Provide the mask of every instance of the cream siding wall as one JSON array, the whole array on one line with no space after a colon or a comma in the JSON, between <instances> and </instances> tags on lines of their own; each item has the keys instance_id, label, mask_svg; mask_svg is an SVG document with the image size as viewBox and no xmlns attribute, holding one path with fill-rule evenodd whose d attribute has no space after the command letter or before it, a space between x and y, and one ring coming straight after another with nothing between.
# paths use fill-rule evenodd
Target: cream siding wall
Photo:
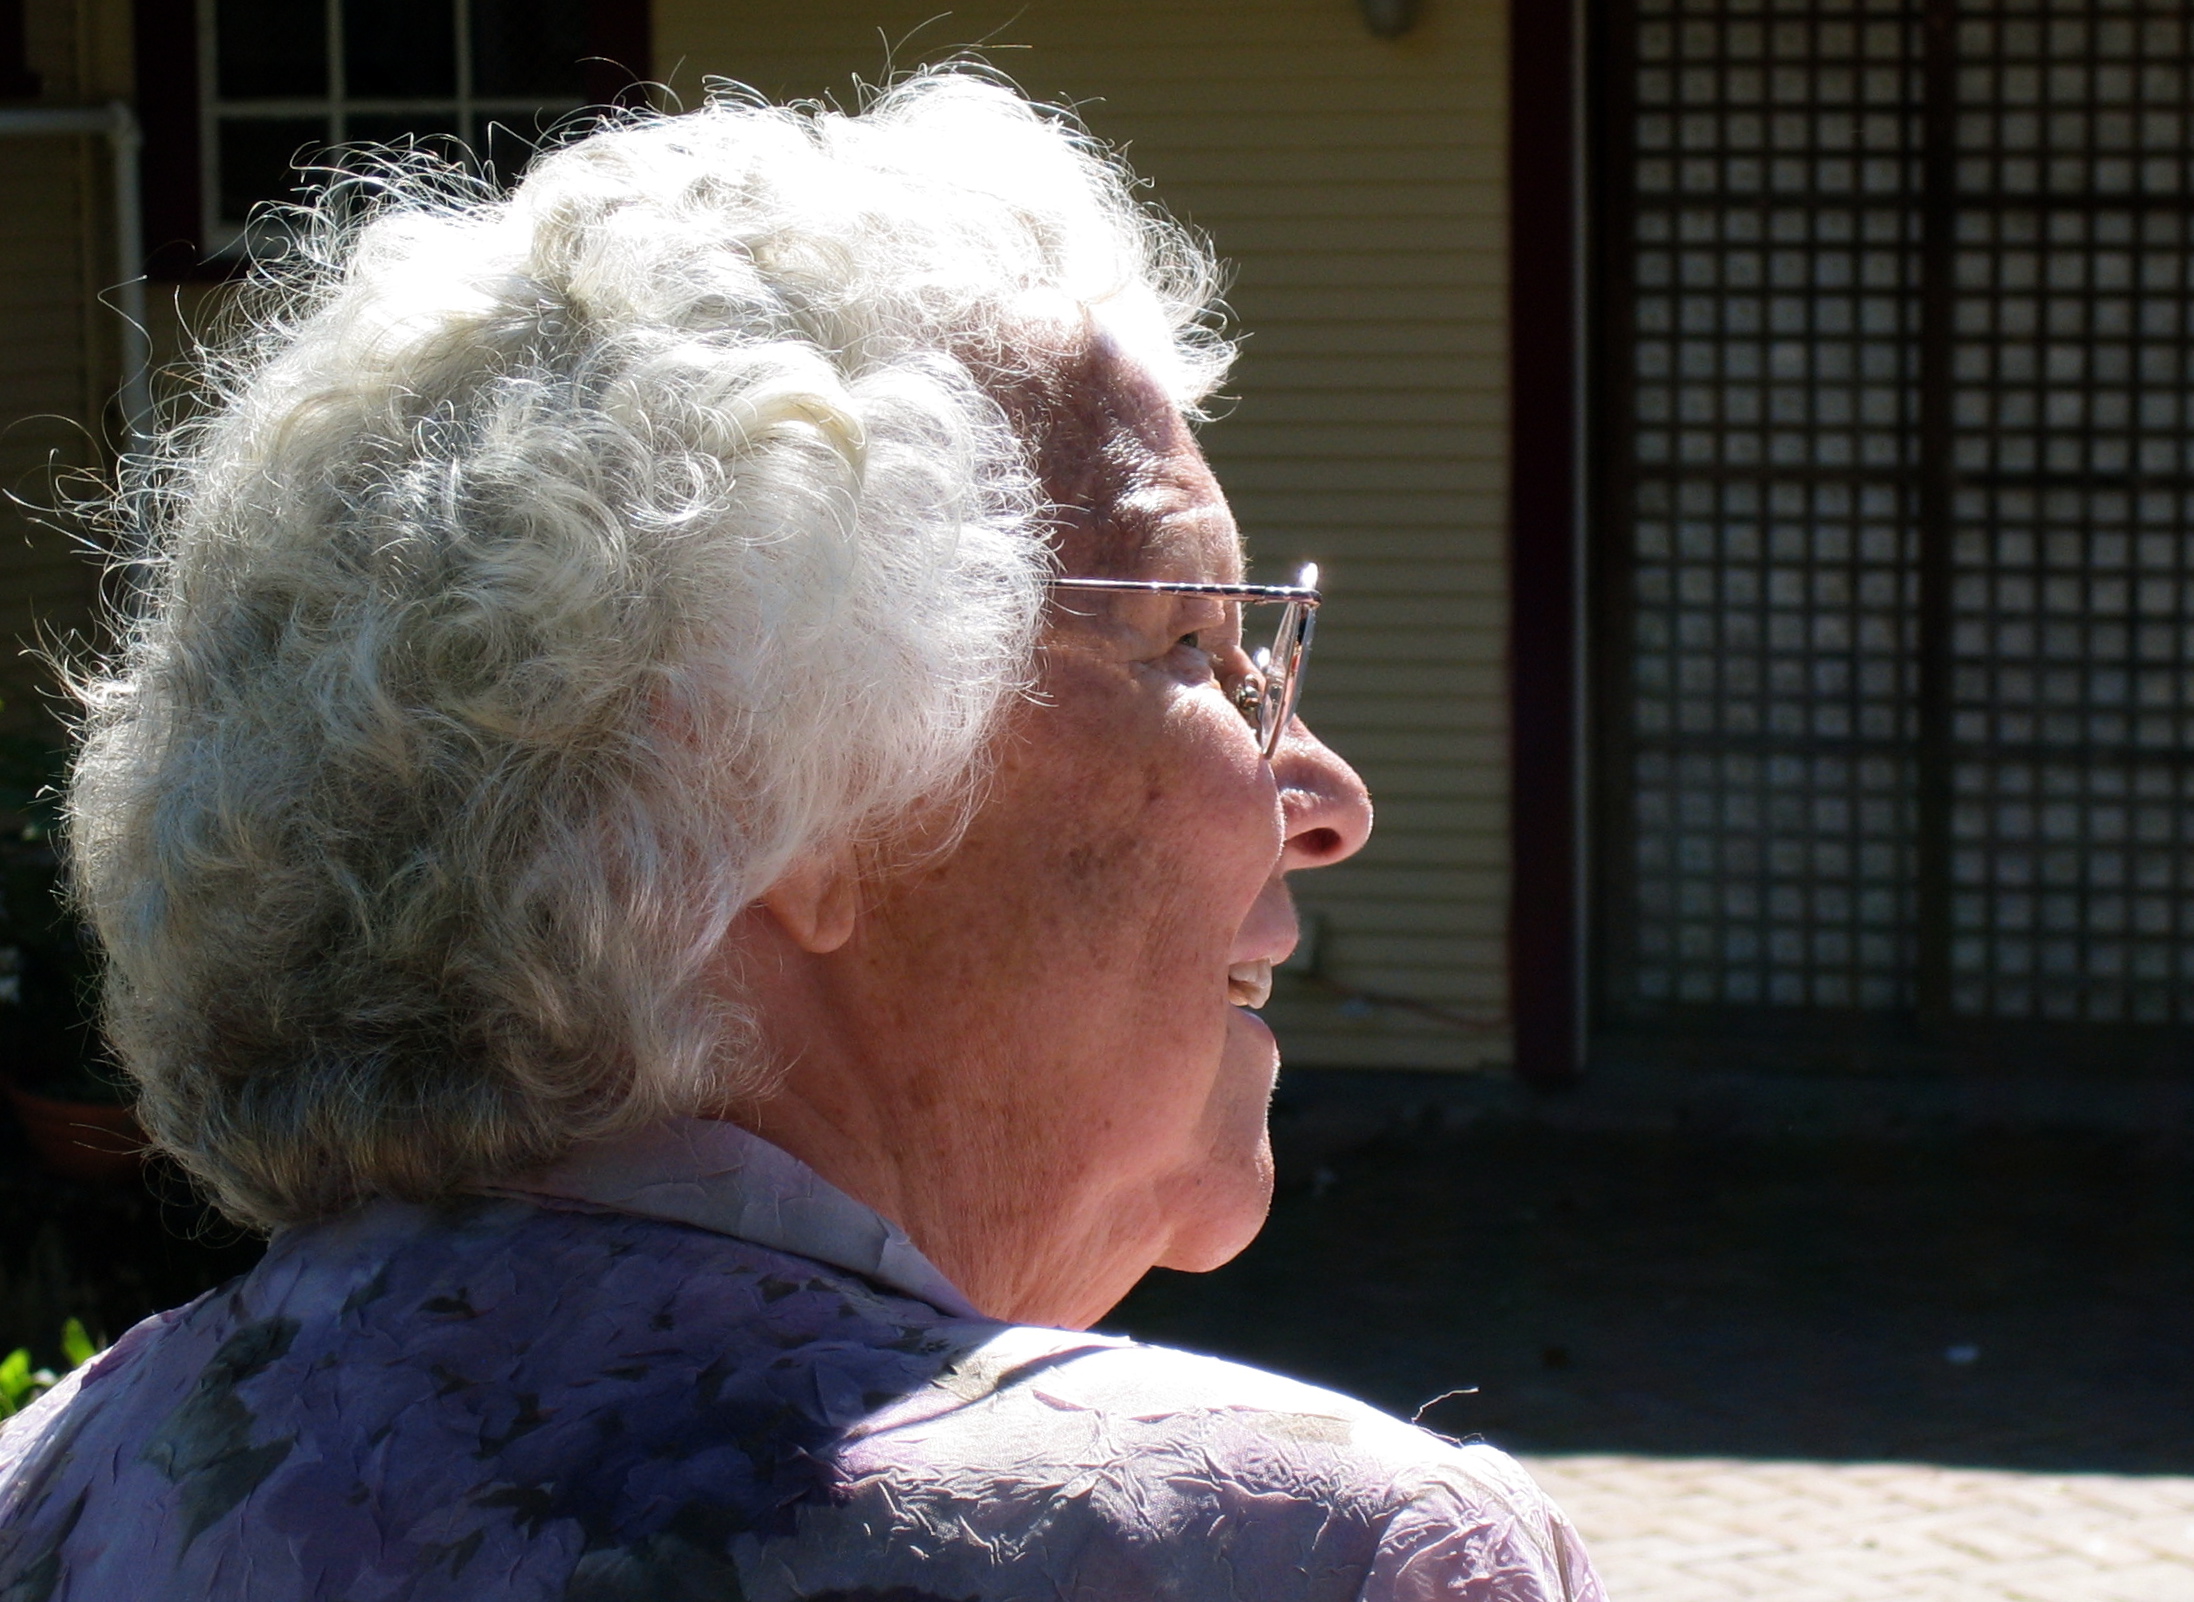
<instances>
[{"instance_id":1,"label":"cream siding wall","mask_svg":"<svg viewBox=\"0 0 2194 1602\"><path fill-rule=\"evenodd\" d=\"M83 629L90 618L96 575L47 511L70 492L70 471L100 464L107 405L115 387L117 338L113 313L97 298L114 280L108 148L103 137L41 136L0 139L0 434L0 601L0 730L44 727L51 681L24 653L38 640ZM30 65L44 80L41 105L92 103L127 93L125 12L91 0L30 0L25 23Z\"/></svg>"},{"instance_id":2,"label":"cream siding wall","mask_svg":"<svg viewBox=\"0 0 2194 1602\"><path fill-rule=\"evenodd\" d=\"M1096 132L1121 145L1172 211L1207 230L1239 273L1232 300L1250 340L1231 389L1240 403L1204 437L1267 577L1310 557L1325 564L1330 595L1305 710L1322 733L1366 774L1379 805L1379 832L1356 862L1297 881L1302 904L1324 922L1329 971L1356 988L1416 997L1478 1021L1465 1030L1390 1006L1341 1006L1331 993L1298 986L1272 1009L1290 1061L1303 1065L1457 1068L1504 1062L1506 844L1505 703L1505 4L1500 0L1427 0L1419 27L1398 42L1370 37L1350 0L1052 0L963 6L938 23L927 0L656 0L656 72L690 103L707 74L735 78L775 95L848 95L853 77L881 77L889 39L903 65L977 40L1033 94L1079 104Z\"/></svg>"},{"instance_id":3,"label":"cream siding wall","mask_svg":"<svg viewBox=\"0 0 2194 1602\"><path fill-rule=\"evenodd\" d=\"M0 485L10 493L0 508L0 700L0 727L20 729L35 715L34 674L21 654L41 628L80 626L89 594L88 571L34 509L54 502L56 470L91 460L83 432L94 413L85 348L85 276L77 245L85 223L83 162L78 139L15 139L0 149L0 345L8 354L0 370L0 413L8 423L0 438Z\"/></svg>"}]
</instances>

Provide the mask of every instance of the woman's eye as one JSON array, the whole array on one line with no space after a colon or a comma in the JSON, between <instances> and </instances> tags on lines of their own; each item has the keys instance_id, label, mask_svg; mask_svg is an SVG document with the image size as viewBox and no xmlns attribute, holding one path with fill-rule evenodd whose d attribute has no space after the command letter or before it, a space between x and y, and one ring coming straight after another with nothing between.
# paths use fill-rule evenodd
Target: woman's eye
<instances>
[{"instance_id":1,"label":"woman's eye","mask_svg":"<svg viewBox=\"0 0 2194 1602\"><path fill-rule=\"evenodd\" d=\"M1198 632L1190 632L1179 637L1175 645L1194 650L1201 649L1200 636Z\"/></svg>"}]
</instances>

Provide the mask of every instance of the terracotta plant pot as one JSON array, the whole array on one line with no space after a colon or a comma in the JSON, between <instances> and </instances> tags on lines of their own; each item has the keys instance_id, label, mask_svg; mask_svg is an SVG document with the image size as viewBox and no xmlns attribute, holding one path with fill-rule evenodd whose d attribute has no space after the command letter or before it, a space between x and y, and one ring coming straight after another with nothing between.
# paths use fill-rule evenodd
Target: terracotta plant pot
<instances>
[{"instance_id":1,"label":"terracotta plant pot","mask_svg":"<svg viewBox=\"0 0 2194 1602\"><path fill-rule=\"evenodd\" d=\"M33 1146L49 1170L63 1177L111 1183L136 1177L148 1145L132 1109L127 1105L56 1100L9 1082L5 1086L8 1097Z\"/></svg>"}]
</instances>

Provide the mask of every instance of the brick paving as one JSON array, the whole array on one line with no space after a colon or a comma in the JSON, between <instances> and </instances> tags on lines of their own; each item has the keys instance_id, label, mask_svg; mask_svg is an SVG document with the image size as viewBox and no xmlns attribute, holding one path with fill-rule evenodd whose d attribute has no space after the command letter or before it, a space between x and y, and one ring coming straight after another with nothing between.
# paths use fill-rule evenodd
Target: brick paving
<instances>
[{"instance_id":1,"label":"brick paving","mask_svg":"<svg viewBox=\"0 0 2194 1602\"><path fill-rule=\"evenodd\" d=\"M1526 1458L1534 1474L1578 1524L1616 1602L2012 1602L2190 1602L2194 1597L2194 1476L2031 1473L1899 1463L1846 1464L1600 1454Z\"/></svg>"}]
</instances>

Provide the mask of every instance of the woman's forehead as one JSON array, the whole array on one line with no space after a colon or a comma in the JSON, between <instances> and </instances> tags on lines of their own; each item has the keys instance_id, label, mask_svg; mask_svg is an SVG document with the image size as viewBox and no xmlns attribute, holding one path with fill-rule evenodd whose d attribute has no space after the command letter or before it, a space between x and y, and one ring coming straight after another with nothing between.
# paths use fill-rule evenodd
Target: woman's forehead
<instances>
[{"instance_id":1,"label":"woman's forehead","mask_svg":"<svg viewBox=\"0 0 2194 1602\"><path fill-rule=\"evenodd\" d=\"M1039 395L1024 395L1015 410L1028 430L1044 492L1053 506L1053 536L1064 571L1089 576L1227 581L1241 574L1239 537L1222 492L1185 418L1148 369L1099 334L1076 356L1060 363Z\"/></svg>"},{"instance_id":2,"label":"woman's forehead","mask_svg":"<svg viewBox=\"0 0 2194 1602\"><path fill-rule=\"evenodd\" d=\"M1134 532L1133 570L1120 576L1180 582L1238 582L1244 573L1241 543L1232 515L1199 453L1197 459L1202 485L1160 478L1115 504L1114 520Z\"/></svg>"}]
</instances>

